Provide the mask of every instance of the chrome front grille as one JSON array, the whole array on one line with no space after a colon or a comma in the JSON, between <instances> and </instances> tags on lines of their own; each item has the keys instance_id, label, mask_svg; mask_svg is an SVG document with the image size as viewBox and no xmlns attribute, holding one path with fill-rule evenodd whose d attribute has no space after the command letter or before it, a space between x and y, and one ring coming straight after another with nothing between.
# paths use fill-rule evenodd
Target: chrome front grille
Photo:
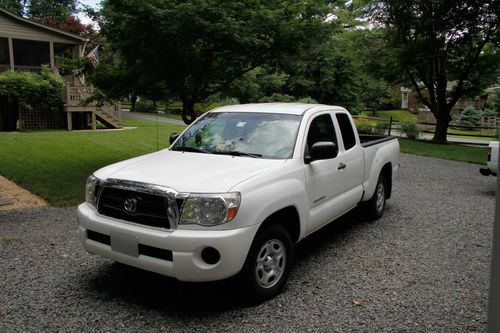
<instances>
[{"instance_id":1,"label":"chrome front grille","mask_svg":"<svg viewBox=\"0 0 500 333\"><path fill-rule=\"evenodd\" d=\"M178 197L177 193L172 189L160 186L143 183L110 179L105 182L100 189L98 197L98 210L99 214L134 223L151 227L170 229L176 227L179 217L179 212L182 206L184 200Z\"/></svg>"}]
</instances>

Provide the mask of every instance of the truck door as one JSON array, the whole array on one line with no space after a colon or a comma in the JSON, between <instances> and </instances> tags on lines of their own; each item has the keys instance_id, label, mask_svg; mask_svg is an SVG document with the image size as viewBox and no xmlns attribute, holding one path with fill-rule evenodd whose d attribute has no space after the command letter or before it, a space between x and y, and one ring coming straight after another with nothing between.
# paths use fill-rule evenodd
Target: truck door
<instances>
[{"instance_id":1,"label":"truck door","mask_svg":"<svg viewBox=\"0 0 500 333\"><path fill-rule=\"evenodd\" d=\"M329 159L315 161L304 165L309 203L309 213L308 234L330 222L346 211L345 205L342 201L343 194L347 189L348 185L343 176L343 166L339 155ZM309 150L314 143L322 141L331 141L338 145L337 137L334 126L331 112L326 112L316 116L309 121L307 136L307 140L304 149L304 156L307 156Z\"/></svg>"},{"instance_id":2,"label":"truck door","mask_svg":"<svg viewBox=\"0 0 500 333\"><path fill-rule=\"evenodd\" d=\"M349 209L355 207L361 199L363 194L363 184L365 163L363 149L356 138L354 130L354 124L348 114L344 113L336 113L335 116L341 134L339 139L343 144L339 146L339 156L340 162L344 165L343 174L343 183L345 186L344 201L349 207Z\"/></svg>"}]
</instances>

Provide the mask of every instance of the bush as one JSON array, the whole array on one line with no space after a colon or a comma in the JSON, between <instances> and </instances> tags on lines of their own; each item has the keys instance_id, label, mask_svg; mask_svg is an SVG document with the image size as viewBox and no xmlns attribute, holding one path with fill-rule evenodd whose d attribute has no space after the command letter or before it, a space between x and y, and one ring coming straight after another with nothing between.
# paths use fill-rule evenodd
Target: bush
<instances>
[{"instance_id":1,"label":"bush","mask_svg":"<svg viewBox=\"0 0 500 333\"><path fill-rule=\"evenodd\" d=\"M355 123L357 130L359 134L372 134L373 132L373 121L363 118L355 118Z\"/></svg>"},{"instance_id":2,"label":"bush","mask_svg":"<svg viewBox=\"0 0 500 333\"><path fill-rule=\"evenodd\" d=\"M38 105L45 110L59 110L63 104L64 84L62 79L54 74L44 65L41 73L21 72L10 71L0 75L0 95L4 96L9 95L16 97L22 107L29 109L33 106Z\"/></svg>"},{"instance_id":3,"label":"bush","mask_svg":"<svg viewBox=\"0 0 500 333\"><path fill-rule=\"evenodd\" d=\"M406 134L407 138L413 140L417 139L421 131L416 122L412 121L403 121L401 124L401 133Z\"/></svg>"},{"instance_id":4,"label":"bush","mask_svg":"<svg viewBox=\"0 0 500 333\"><path fill-rule=\"evenodd\" d=\"M481 111L476 109L473 107L467 106L462 112L458 120L459 125L466 126L480 126L481 123L482 113Z\"/></svg>"},{"instance_id":5,"label":"bush","mask_svg":"<svg viewBox=\"0 0 500 333\"><path fill-rule=\"evenodd\" d=\"M141 101L136 102L136 103L134 111L137 112L147 112L152 113L156 112L153 102L149 100L143 99L139 100Z\"/></svg>"},{"instance_id":6,"label":"bush","mask_svg":"<svg viewBox=\"0 0 500 333\"><path fill-rule=\"evenodd\" d=\"M300 103L311 104L318 104L318 102L314 99L308 96L302 98L296 101Z\"/></svg>"},{"instance_id":7,"label":"bush","mask_svg":"<svg viewBox=\"0 0 500 333\"><path fill-rule=\"evenodd\" d=\"M389 127L389 123L387 122L378 122L372 129L375 134L379 134L380 135L384 134L388 131Z\"/></svg>"},{"instance_id":8,"label":"bush","mask_svg":"<svg viewBox=\"0 0 500 333\"><path fill-rule=\"evenodd\" d=\"M203 105L201 112L202 113L206 112L215 108L227 105L231 105L240 104L239 100L237 98L231 97L226 97L217 100L215 99L207 99L205 103Z\"/></svg>"},{"instance_id":9,"label":"bush","mask_svg":"<svg viewBox=\"0 0 500 333\"><path fill-rule=\"evenodd\" d=\"M294 102L295 100L296 99L292 96L284 94L274 93L270 96L267 96L263 97L258 101L261 103L282 102Z\"/></svg>"}]
</instances>

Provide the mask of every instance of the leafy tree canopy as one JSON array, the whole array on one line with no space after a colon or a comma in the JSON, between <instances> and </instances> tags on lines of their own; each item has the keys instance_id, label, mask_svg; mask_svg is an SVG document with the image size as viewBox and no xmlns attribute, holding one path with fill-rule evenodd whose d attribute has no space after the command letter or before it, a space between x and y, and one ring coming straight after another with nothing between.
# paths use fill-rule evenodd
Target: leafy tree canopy
<instances>
[{"instance_id":1,"label":"leafy tree canopy","mask_svg":"<svg viewBox=\"0 0 500 333\"><path fill-rule=\"evenodd\" d=\"M451 109L461 97L473 95L481 91L485 86L494 82L500 58L498 47L500 42L499 16L500 10L500 2L495 0L386 0L369 2L367 7L375 21L388 26L387 35L390 47L394 50L398 68L402 70L408 83L412 85L421 100L435 116L437 123L434 142L446 143L446 135L449 122Z\"/></svg>"},{"instance_id":2,"label":"leafy tree canopy","mask_svg":"<svg viewBox=\"0 0 500 333\"><path fill-rule=\"evenodd\" d=\"M163 1L147 0L139 2L128 0L105 0L103 4L100 24L104 35L123 66L127 68L140 68L137 81L162 83L168 92L183 101L183 120L188 123L195 119L194 103L222 90L237 78L257 67L273 61L283 55L296 53L306 44L321 40L328 31L329 24L325 19L331 6L321 0L304 1L264 0L225 1L219 0L167 0Z\"/></svg>"}]
</instances>

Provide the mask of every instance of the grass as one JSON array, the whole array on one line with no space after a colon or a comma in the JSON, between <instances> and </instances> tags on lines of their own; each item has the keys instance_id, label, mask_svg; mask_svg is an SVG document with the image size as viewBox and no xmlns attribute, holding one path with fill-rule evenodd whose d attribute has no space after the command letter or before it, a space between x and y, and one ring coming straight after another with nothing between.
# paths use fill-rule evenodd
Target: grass
<instances>
[{"instance_id":1,"label":"grass","mask_svg":"<svg viewBox=\"0 0 500 333\"><path fill-rule=\"evenodd\" d=\"M486 164L487 160L487 148L479 147L473 147L454 144L445 144L447 145L438 144L422 141L416 141L404 139L399 139L401 152L423 156L433 157L451 160L480 164Z\"/></svg>"},{"instance_id":2,"label":"grass","mask_svg":"<svg viewBox=\"0 0 500 333\"><path fill-rule=\"evenodd\" d=\"M386 111L377 111L375 116L389 120L392 115L393 121L418 121L417 116L408 111L402 110L388 110Z\"/></svg>"},{"instance_id":3,"label":"grass","mask_svg":"<svg viewBox=\"0 0 500 333\"><path fill-rule=\"evenodd\" d=\"M86 178L94 171L109 164L136 156L156 151L157 145L156 123L152 122L135 120L124 118L125 126L135 126L137 129L118 131L55 131L20 133L12 132L0 132L0 174L47 200L50 204L56 206L74 205L84 201L84 187ZM160 123L158 127L158 140L160 149L167 147L170 133L182 131L184 127Z\"/></svg>"}]
</instances>

